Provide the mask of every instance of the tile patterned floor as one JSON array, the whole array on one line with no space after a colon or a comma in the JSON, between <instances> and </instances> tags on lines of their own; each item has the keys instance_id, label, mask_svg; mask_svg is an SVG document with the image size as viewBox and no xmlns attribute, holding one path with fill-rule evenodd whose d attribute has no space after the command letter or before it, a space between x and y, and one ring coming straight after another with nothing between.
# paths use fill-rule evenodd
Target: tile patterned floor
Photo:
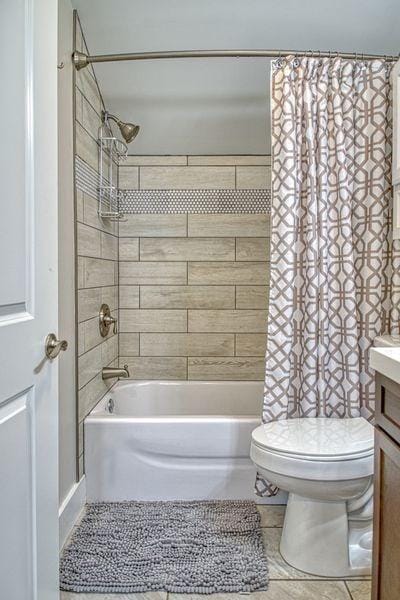
<instances>
[{"instance_id":1,"label":"tile patterned floor","mask_svg":"<svg viewBox=\"0 0 400 600\"><path fill-rule=\"evenodd\" d=\"M370 600L370 581L366 579L344 581L319 578L300 572L287 564L279 554L279 543L284 514L284 506L259 506L266 550L269 562L270 582L268 590L264 592L256 592L249 594L215 594L207 596L201 595L178 594L159 592L136 594L80 594L61 592L61 600L208 600L279 600Z\"/></svg>"}]
</instances>

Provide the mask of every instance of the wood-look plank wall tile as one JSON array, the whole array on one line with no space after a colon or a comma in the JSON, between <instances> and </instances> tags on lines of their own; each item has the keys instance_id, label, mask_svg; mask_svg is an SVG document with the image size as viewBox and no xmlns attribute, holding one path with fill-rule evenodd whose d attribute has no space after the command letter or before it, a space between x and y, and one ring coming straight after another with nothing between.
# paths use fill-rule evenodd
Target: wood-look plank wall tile
<instances>
[{"instance_id":1,"label":"wood-look plank wall tile","mask_svg":"<svg viewBox=\"0 0 400 600\"><path fill-rule=\"evenodd\" d=\"M140 354L143 356L188 356L192 355L199 356L232 356L234 353L234 334L212 334L160 333L140 333Z\"/></svg>"},{"instance_id":2,"label":"wood-look plank wall tile","mask_svg":"<svg viewBox=\"0 0 400 600\"><path fill-rule=\"evenodd\" d=\"M120 308L139 308L139 286L131 285L119 285L119 302Z\"/></svg>"},{"instance_id":3,"label":"wood-look plank wall tile","mask_svg":"<svg viewBox=\"0 0 400 600\"><path fill-rule=\"evenodd\" d=\"M183 332L187 331L187 312L184 310L175 310L161 309L157 310L137 309L120 309L120 332Z\"/></svg>"},{"instance_id":4,"label":"wood-look plank wall tile","mask_svg":"<svg viewBox=\"0 0 400 600\"><path fill-rule=\"evenodd\" d=\"M186 357L142 357L120 356L119 362L121 367L127 363L130 375L130 379L141 380L158 380L162 379L169 380L185 380L187 375L187 361Z\"/></svg>"},{"instance_id":5,"label":"wood-look plank wall tile","mask_svg":"<svg viewBox=\"0 0 400 600\"><path fill-rule=\"evenodd\" d=\"M140 189L235 189L235 168L230 166L226 167L202 167L198 166L190 167L179 166L161 167L141 167L140 172Z\"/></svg>"},{"instance_id":6,"label":"wood-look plank wall tile","mask_svg":"<svg viewBox=\"0 0 400 600\"><path fill-rule=\"evenodd\" d=\"M91 287L110 286L115 285L115 268L114 261L94 258L83 258L84 263L83 282L83 287L87 288Z\"/></svg>"},{"instance_id":7,"label":"wood-look plank wall tile","mask_svg":"<svg viewBox=\"0 0 400 600\"><path fill-rule=\"evenodd\" d=\"M102 347L98 346L87 352L78 358L78 385L79 389L84 386L99 373L103 365L102 364L101 348Z\"/></svg>"},{"instance_id":8,"label":"wood-look plank wall tile","mask_svg":"<svg viewBox=\"0 0 400 600\"><path fill-rule=\"evenodd\" d=\"M269 237L270 233L270 217L266 214L188 214L188 235L192 237L208 237L212 236L219 237Z\"/></svg>"},{"instance_id":9,"label":"wood-look plank wall tile","mask_svg":"<svg viewBox=\"0 0 400 600\"><path fill-rule=\"evenodd\" d=\"M113 335L105 340L100 346L102 355L102 365L109 365L113 360L117 359L118 355L118 339L117 335Z\"/></svg>"},{"instance_id":10,"label":"wood-look plank wall tile","mask_svg":"<svg viewBox=\"0 0 400 600\"><path fill-rule=\"evenodd\" d=\"M247 309L251 308L260 309L268 309L268 302L269 290L268 286L256 285L258 286L236 286L236 308L241 309Z\"/></svg>"},{"instance_id":11,"label":"wood-look plank wall tile","mask_svg":"<svg viewBox=\"0 0 400 600\"><path fill-rule=\"evenodd\" d=\"M187 284L187 267L186 262L121 262L119 266L120 285L153 284Z\"/></svg>"},{"instance_id":12,"label":"wood-look plank wall tile","mask_svg":"<svg viewBox=\"0 0 400 600\"><path fill-rule=\"evenodd\" d=\"M271 167L249 166L238 166L236 170L236 185L237 189L270 189L271 185Z\"/></svg>"},{"instance_id":13,"label":"wood-look plank wall tile","mask_svg":"<svg viewBox=\"0 0 400 600\"><path fill-rule=\"evenodd\" d=\"M76 122L76 154L90 166L97 171L98 168L98 146L96 142L82 126L80 123Z\"/></svg>"},{"instance_id":14,"label":"wood-look plank wall tile","mask_svg":"<svg viewBox=\"0 0 400 600\"><path fill-rule=\"evenodd\" d=\"M131 189L135 189L135 190L139 188L139 171L138 167L132 166L120 166L118 173L118 185L119 189L127 190Z\"/></svg>"},{"instance_id":15,"label":"wood-look plank wall tile","mask_svg":"<svg viewBox=\"0 0 400 600\"><path fill-rule=\"evenodd\" d=\"M236 238L236 261L269 261L270 255L270 238Z\"/></svg>"},{"instance_id":16,"label":"wood-look plank wall tile","mask_svg":"<svg viewBox=\"0 0 400 600\"><path fill-rule=\"evenodd\" d=\"M85 96L82 96L82 108L81 119L76 115L77 120L79 121L94 140L97 140L99 127L101 126L101 118L92 106Z\"/></svg>"},{"instance_id":17,"label":"wood-look plank wall tile","mask_svg":"<svg viewBox=\"0 0 400 600\"><path fill-rule=\"evenodd\" d=\"M216 261L235 260L235 240L232 238L145 238L140 240L140 260L145 261L203 261L212 260Z\"/></svg>"},{"instance_id":18,"label":"wood-look plank wall tile","mask_svg":"<svg viewBox=\"0 0 400 600\"><path fill-rule=\"evenodd\" d=\"M266 334L254 334L242 333L240 334L236 334L236 356L265 356L266 348Z\"/></svg>"},{"instance_id":19,"label":"wood-look plank wall tile","mask_svg":"<svg viewBox=\"0 0 400 600\"><path fill-rule=\"evenodd\" d=\"M237 166L241 165L260 166L267 166L271 164L271 155L196 155L188 155L188 165L214 166L229 165Z\"/></svg>"},{"instance_id":20,"label":"wood-look plank wall tile","mask_svg":"<svg viewBox=\"0 0 400 600\"><path fill-rule=\"evenodd\" d=\"M266 321L267 315L266 311L260 310L188 310L188 332L221 332L254 333L262 333L266 331Z\"/></svg>"},{"instance_id":21,"label":"wood-look plank wall tile","mask_svg":"<svg viewBox=\"0 0 400 600\"><path fill-rule=\"evenodd\" d=\"M102 380L101 374L100 372L82 388L79 390L78 397L78 413L79 421L82 421L102 397L115 382L112 380Z\"/></svg>"},{"instance_id":22,"label":"wood-look plank wall tile","mask_svg":"<svg viewBox=\"0 0 400 600\"><path fill-rule=\"evenodd\" d=\"M142 286L140 290L140 303L142 308L204 308L202 309L213 308L218 309L235 307L235 290L234 286L186 286L150 285L148 286Z\"/></svg>"},{"instance_id":23,"label":"wood-look plank wall tile","mask_svg":"<svg viewBox=\"0 0 400 600\"><path fill-rule=\"evenodd\" d=\"M263 262L190 262L188 265L188 284L206 285L210 284L243 285L263 285L267 284L269 277L269 263Z\"/></svg>"},{"instance_id":24,"label":"wood-look plank wall tile","mask_svg":"<svg viewBox=\"0 0 400 600\"><path fill-rule=\"evenodd\" d=\"M124 161L123 165L130 166L187 166L187 156L185 155L128 155Z\"/></svg>"},{"instance_id":25,"label":"wood-look plank wall tile","mask_svg":"<svg viewBox=\"0 0 400 600\"><path fill-rule=\"evenodd\" d=\"M173 237L186 236L187 232L187 214L136 214L134 215L127 215L126 220L119 222L119 235L122 237Z\"/></svg>"},{"instance_id":26,"label":"wood-look plank wall tile","mask_svg":"<svg viewBox=\"0 0 400 600\"><path fill-rule=\"evenodd\" d=\"M101 231L101 254L102 258L113 260L118 260L118 238L115 236Z\"/></svg>"},{"instance_id":27,"label":"wood-look plank wall tile","mask_svg":"<svg viewBox=\"0 0 400 600\"><path fill-rule=\"evenodd\" d=\"M77 252L79 256L101 257L101 240L100 236L101 232L99 230L81 223L77 223Z\"/></svg>"},{"instance_id":28,"label":"wood-look plank wall tile","mask_svg":"<svg viewBox=\"0 0 400 600\"><path fill-rule=\"evenodd\" d=\"M76 190L76 218L77 222L83 222L84 220L84 194L81 190L77 189Z\"/></svg>"},{"instance_id":29,"label":"wood-look plank wall tile","mask_svg":"<svg viewBox=\"0 0 400 600\"><path fill-rule=\"evenodd\" d=\"M119 351L120 355L131 356L139 356L139 333L130 333L119 333Z\"/></svg>"},{"instance_id":30,"label":"wood-look plank wall tile","mask_svg":"<svg viewBox=\"0 0 400 600\"><path fill-rule=\"evenodd\" d=\"M118 226L117 222L107 219L103 219L99 217L98 210L98 200L94 198L87 194L83 193L83 206L84 214L83 219L84 223L91 226L106 232L116 235L118 231Z\"/></svg>"},{"instance_id":31,"label":"wood-look plank wall tile","mask_svg":"<svg viewBox=\"0 0 400 600\"><path fill-rule=\"evenodd\" d=\"M139 261L139 238L125 238L119 237L119 261Z\"/></svg>"},{"instance_id":32,"label":"wood-look plank wall tile","mask_svg":"<svg viewBox=\"0 0 400 600\"><path fill-rule=\"evenodd\" d=\"M259 357L233 357L227 358L217 357L188 357L188 379L195 380L264 380L265 368L264 359Z\"/></svg>"},{"instance_id":33,"label":"wood-look plank wall tile","mask_svg":"<svg viewBox=\"0 0 400 600\"><path fill-rule=\"evenodd\" d=\"M86 98L99 115L101 115L102 105L101 98L98 87L95 80L91 74L89 69L83 69L76 72L76 82L77 88L81 91L82 95Z\"/></svg>"}]
</instances>

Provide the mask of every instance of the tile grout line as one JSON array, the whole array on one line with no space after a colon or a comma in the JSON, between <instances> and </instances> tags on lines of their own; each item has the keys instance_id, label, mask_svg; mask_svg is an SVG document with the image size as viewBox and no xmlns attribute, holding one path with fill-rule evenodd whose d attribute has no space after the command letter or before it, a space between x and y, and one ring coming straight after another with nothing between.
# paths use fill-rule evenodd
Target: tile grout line
<instances>
[{"instance_id":1,"label":"tile grout line","mask_svg":"<svg viewBox=\"0 0 400 600\"><path fill-rule=\"evenodd\" d=\"M344 584L347 592L349 596L349 600L353 600L353 596L350 590L346 580L344 580Z\"/></svg>"}]
</instances>

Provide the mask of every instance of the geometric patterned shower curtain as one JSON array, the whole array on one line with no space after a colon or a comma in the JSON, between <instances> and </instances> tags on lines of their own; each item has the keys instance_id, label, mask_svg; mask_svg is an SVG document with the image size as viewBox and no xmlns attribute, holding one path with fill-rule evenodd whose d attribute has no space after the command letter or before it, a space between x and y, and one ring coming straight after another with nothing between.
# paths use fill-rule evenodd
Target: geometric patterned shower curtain
<instances>
[{"instance_id":1,"label":"geometric patterned shower curtain","mask_svg":"<svg viewBox=\"0 0 400 600\"><path fill-rule=\"evenodd\" d=\"M384 60L368 61L327 58L289 57L273 61L271 79L272 149L271 270L263 422L296 417L353 417L361 415L372 420L374 412L374 376L369 366L368 352L375 336L387 332L398 333L400 284L400 250L390 242L391 198L391 118L390 63ZM260 495L274 495L278 490L258 476L255 491Z\"/></svg>"}]
</instances>

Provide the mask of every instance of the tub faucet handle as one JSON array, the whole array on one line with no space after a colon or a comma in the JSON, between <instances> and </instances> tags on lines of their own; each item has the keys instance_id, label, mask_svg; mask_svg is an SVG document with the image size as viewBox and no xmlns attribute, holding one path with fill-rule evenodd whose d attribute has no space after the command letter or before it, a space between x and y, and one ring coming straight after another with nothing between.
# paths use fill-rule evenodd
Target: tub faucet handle
<instances>
[{"instance_id":1,"label":"tub faucet handle","mask_svg":"<svg viewBox=\"0 0 400 600\"><path fill-rule=\"evenodd\" d=\"M113 333L116 334L117 334L117 318L113 317L110 317L110 323L113 323Z\"/></svg>"},{"instance_id":2,"label":"tub faucet handle","mask_svg":"<svg viewBox=\"0 0 400 600\"><path fill-rule=\"evenodd\" d=\"M99 314L99 323L100 333L102 337L106 337L108 334L112 323L113 325L113 333L116 334L117 332L117 318L112 316L110 308L108 304L102 304Z\"/></svg>"}]
</instances>

